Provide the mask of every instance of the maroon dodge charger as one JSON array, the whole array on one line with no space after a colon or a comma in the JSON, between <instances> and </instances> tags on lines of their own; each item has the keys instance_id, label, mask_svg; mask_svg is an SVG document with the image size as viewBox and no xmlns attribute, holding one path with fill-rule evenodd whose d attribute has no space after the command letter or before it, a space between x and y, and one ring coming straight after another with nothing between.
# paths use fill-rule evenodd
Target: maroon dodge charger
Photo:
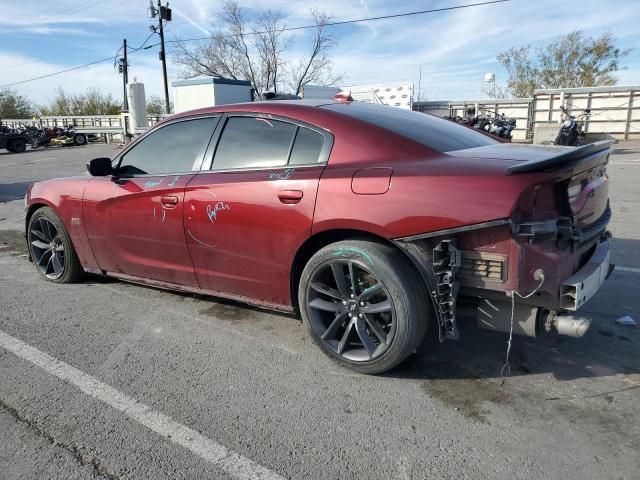
<instances>
[{"instance_id":1,"label":"maroon dodge charger","mask_svg":"<svg viewBox=\"0 0 640 480\"><path fill-rule=\"evenodd\" d=\"M299 312L313 339L327 355L360 372L375 374L389 370L415 351L428 331L441 341L458 339L460 319L472 317L482 329L533 336L548 332L582 336L590 321L573 313L592 297L610 273L608 223L610 219L606 166L610 153L609 141L575 148L500 143L471 129L426 114L344 100L247 103L195 110L167 118L132 143L114 158L96 158L87 164L90 175L34 183L26 195L26 235L31 259L44 279L59 283L76 282L88 272L163 288L214 295L279 310Z\"/></svg>"}]
</instances>

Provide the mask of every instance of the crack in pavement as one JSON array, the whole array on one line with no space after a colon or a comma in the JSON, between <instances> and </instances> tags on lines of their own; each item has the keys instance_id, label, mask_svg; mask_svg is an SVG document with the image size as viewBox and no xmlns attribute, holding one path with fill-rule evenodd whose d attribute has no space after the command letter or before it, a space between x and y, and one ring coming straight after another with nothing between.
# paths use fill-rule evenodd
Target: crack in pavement
<instances>
[{"instance_id":1,"label":"crack in pavement","mask_svg":"<svg viewBox=\"0 0 640 480\"><path fill-rule=\"evenodd\" d=\"M114 473L101 464L100 460L95 456L89 456L83 448L73 444L57 441L54 436L49 433L34 421L29 419L24 416L15 408L7 404L4 400L0 399L0 407L18 421L26 426L31 431L40 437L44 439L53 446L62 448L69 453L76 462L83 466L90 466L93 470L95 476L100 476L110 480L119 480L119 476Z\"/></svg>"}]
</instances>

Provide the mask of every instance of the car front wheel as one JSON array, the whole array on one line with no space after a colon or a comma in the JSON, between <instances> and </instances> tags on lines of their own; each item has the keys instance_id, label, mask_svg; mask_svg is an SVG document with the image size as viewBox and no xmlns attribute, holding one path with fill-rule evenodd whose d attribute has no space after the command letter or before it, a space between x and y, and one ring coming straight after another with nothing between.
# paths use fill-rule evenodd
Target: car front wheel
<instances>
[{"instance_id":1,"label":"car front wheel","mask_svg":"<svg viewBox=\"0 0 640 480\"><path fill-rule=\"evenodd\" d=\"M309 261L302 272L298 296L300 311L313 339L331 358L361 373L376 374L384 372L398 365L418 347L431 320L431 312L427 303L427 294L418 276L402 253L390 246L370 241L350 240L333 243L319 250Z\"/></svg>"},{"instance_id":2,"label":"car front wheel","mask_svg":"<svg viewBox=\"0 0 640 480\"><path fill-rule=\"evenodd\" d=\"M68 234L62 222L53 210L48 207L43 207L34 212L29 221L27 232L28 247L30 256L39 273L47 280L58 283L72 283L80 280L84 277L84 273Z\"/></svg>"}]
</instances>

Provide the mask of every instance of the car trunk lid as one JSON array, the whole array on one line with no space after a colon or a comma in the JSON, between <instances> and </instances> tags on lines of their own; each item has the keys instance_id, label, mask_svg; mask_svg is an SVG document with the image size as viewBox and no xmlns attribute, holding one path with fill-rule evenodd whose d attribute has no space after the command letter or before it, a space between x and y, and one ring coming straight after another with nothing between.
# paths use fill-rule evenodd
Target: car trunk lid
<instances>
[{"instance_id":1,"label":"car trunk lid","mask_svg":"<svg viewBox=\"0 0 640 480\"><path fill-rule=\"evenodd\" d=\"M606 171L606 164L609 158L613 141L600 141L592 144L578 147L500 144L450 152L446 154L457 157L471 157L480 161L503 162L504 174L513 175L547 172L557 185L559 190L559 200L561 212L572 217L574 227L580 230L588 228L601 219L608 211L608 177Z\"/></svg>"}]
</instances>

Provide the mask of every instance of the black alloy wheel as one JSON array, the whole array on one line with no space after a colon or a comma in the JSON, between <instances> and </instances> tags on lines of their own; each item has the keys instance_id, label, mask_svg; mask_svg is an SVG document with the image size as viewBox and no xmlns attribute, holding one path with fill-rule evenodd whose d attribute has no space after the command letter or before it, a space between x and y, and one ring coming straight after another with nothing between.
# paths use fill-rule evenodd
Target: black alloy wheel
<instances>
[{"instance_id":1,"label":"black alloy wheel","mask_svg":"<svg viewBox=\"0 0 640 480\"><path fill-rule=\"evenodd\" d=\"M58 230L52 222L46 218L41 216L34 221L29 231L29 247L32 259L38 270L46 277L52 280L57 280L63 275L65 262L65 250L62 238L59 234Z\"/></svg>"},{"instance_id":2,"label":"black alloy wheel","mask_svg":"<svg viewBox=\"0 0 640 480\"><path fill-rule=\"evenodd\" d=\"M307 294L307 301L311 326L328 348L340 356L352 361L371 360L383 354L391 344L396 330L396 313L389 293L383 283L360 261L353 259L336 259L327 262L317 269L312 275Z\"/></svg>"},{"instance_id":3,"label":"black alloy wheel","mask_svg":"<svg viewBox=\"0 0 640 480\"><path fill-rule=\"evenodd\" d=\"M85 277L85 273L80 263L69 235L60 219L51 207L41 207L32 214L29 220L27 231L27 244L30 257L40 274L47 280L58 283L71 283L79 281Z\"/></svg>"},{"instance_id":4,"label":"black alloy wheel","mask_svg":"<svg viewBox=\"0 0 640 480\"><path fill-rule=\"evenodd\" d=\"M329 357L341 364L361 373L376 374L386 372L400 363L420 345L434 314L427 303L428 294L418 274L408 259L394 246L370 240L353 239L336 242L319 249L308 261L301 274L298 290L298 303L303 321L307 326L314 341Z\"/></svg>"}]
</instances>

